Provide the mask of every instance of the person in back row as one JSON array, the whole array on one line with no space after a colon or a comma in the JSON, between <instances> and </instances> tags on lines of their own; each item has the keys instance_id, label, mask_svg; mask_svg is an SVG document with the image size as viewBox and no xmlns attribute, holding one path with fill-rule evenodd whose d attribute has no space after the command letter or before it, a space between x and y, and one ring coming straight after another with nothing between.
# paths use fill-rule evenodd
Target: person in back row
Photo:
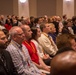
<instances>
[{"instance_id":1,"label":"person in back row","mask_svg":"<svg viewBox=\"0 0 76 75\"><path fill-rule=\"evenodd\" d=\"M12 57L13 62L19 74L20 75L45 75L43 74L42 74L36 66L32 63L31 59L27 50L22 44L23 40L24 40L24 36L25 36L21 28L17 26L15 26L11 28L9 32L9 33L11 40L11 41L7 48L7 51L9 51Z\"/></svg>"},{"instance_id":2,"label":"person in back row","mask_svg":"<svg viewBox=\"0 0 76 75\"><path fill-rule=\"evenodd\" d=\"M17 71L12 61L12 60L11 56L9 52L4 49L6 49L8 40L7 40L6 36L2 30L0 30L0 75L18 75Z\"/></svg>"},{"instance_id":3,"label":"person in back row","mask_svg":"<svg viewBox=\"0 0 76 75\"><path fill-rule=\"evenodd\" d=\"M52 23L50 23L50 32L48 33L52 38L55 44L56 44L56 37L57 37L55 25Z\"/></svg>"}]
</instances>

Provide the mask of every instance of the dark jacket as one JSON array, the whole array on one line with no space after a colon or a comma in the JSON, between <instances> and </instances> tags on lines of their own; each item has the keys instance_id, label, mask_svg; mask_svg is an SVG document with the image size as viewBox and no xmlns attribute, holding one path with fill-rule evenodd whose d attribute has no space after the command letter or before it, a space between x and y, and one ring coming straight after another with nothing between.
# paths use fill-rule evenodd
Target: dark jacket
<instances>
[{"instance_id":1,"label":"dark jacket","mask_svg":"<svg viewBox=\"0 0 76 75\"><path fill-rule=\"evenodd\" d=\"M3 51L1 54L0 61L0 75L18 75L18 74L15 67L14 66L13 61L12 63L12 59L8 51L4 50Z\"/></svg>"}]
</instances>

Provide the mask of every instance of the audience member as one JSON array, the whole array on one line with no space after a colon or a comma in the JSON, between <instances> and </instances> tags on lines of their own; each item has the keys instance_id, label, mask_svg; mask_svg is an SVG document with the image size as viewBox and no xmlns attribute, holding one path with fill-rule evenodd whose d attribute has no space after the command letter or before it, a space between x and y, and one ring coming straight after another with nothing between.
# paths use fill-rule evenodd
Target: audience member
<instances>
[{"instance_id":1,"label":"audience member","mask_svg":"<svg viewBox=\"0 0 76 75\"><path fill-rule=\"evenodd\" d=\"M9 33L11 40L10 44L8 45L7 49L10 53L12 57L13 62L19 74L20 75L44 75L40 73L42 72L39 71L39 69L37 69L35 65L32 63L31 59L27 50L22 44L22 43L24 39L24 34L21 28L17 26L15 26L11 28L9 32Z\"/></svg>"},{"instance_id":2,"label":"audience member","mask_svg":"<svg viewBox=\"0 0 76 75\"><path fill-rule=\"evenodd\" d=\"M74 35L70 34L62 34L58 36L57 35L56 42L57 46L59 50L58 50L57 54L61 52L66 51L69 49L75 50L76 52L76 43L75 39L76 39Z\"/></svg>"},{"instance_id":3,"label":"audience member","mask_svg":"<svg viewBox=\"0 0 76 75\"><path fill-rule=\"evenodd\" d=\"M67 51L62 53L61 53L57 55L52 59L51 66L51 75L76 75L76 52L74 51Z\"/></svg>"},{"instance_id":4,"label":"audience member","mask_svg":"<svg viewBox=\"0 0 76 75\"><path fill-rule=\"evenodd\" d=\"M7 19L7 23L3 26L9 31L12 27L12 24L10 19Z\"/></svg>"},{"instance_id":5,"label":"audience member","mask_svg":"<svg viewBox=\"0 0 76 75\"><path fill-rule=\"evenodd\" d=\"M11 19L11 15L7 15L5 22L6 25L8 22L8 18L12 24Z\"/></svg>"},{"instance_id":6,"label":"audience member","mask_svg":"<svg viewBox=\"0 0 76 75\"><path fill-rule=\"evenodd\" d=\"M64 26L61 33L63 34L67 34L65 33L70 34L71 34L68 28L68 22L66 20L63 25L64 25Z\"/></svg>"},{"instance_id":7,"label":"audience member","mask_svg":"<svg viewBox=\"0 0 76 75\"><path fill-rule=\"evenodd\" d=\"M34 16L30 16L30 25L29 23L30 28L35 26L34 20L35 20Z\"/></svg>"},{"instance_id":8,"label":"audience member","mask_svg":"<svg viewBox=\"0 0 76 75\"><path fill-rule=\"evenodd\" d=\"M5 50L7 46L7 41L8 41L6 36L2 30L0 30L0 75L18 75L18 74L14 65L12 61L12 60L11 56L9 52Z\"/></svg>"},{"instance_id":9,"label":"audience member","mask_svg":"<svg viewBox=\"0 0 76 75\"><path fill-rule=\"evenodd\" d=\"M56 45L53 40L51 36L48 35L48 34L50 31L50 23L44 23L40 25L40 28L42 32L41 35L42 36L38 38L38 41L43 48L44 52L50 55L50 56L54 56L58 50Z\"/></svg>"},{"instance_id":10,"label":"audience member","mask_svg":"<svg viewBox=\"0 0 76 75\"><path fill-rule=\"evenodd\" d=\"M63 25L64 25L63 29L62 30L62 34L67 33L74 35L74 32L72 28L73 24L72 26L72 20L71 19L67 19L67 21L65 21Z\"/></svg>"},{"instance_id":11,"label":"audience member","mask_svg":"<svg viewBox=\"0 0 76 75\"><path fill-rule=\"evenodd\" d=\"M60 33L59 32L59 22L57 20L57 16L54 16L52 17L53 21L52 23L55 25L56 30L56 34Z\"/></svg>"},{"instance_id":12,"label":"audience member","mask_svg":"<svg viewBox=\"0 0 76 75\"><path fill-rule=\"evenodd\" d=\"M67 15L65 13L62 17L63 20L62 21L63 25L66 20L67 22Z\"/></svg>"},{"instance_id":13,"label":"audience member","mask_svg":"<svg viewBox=\"0 0 76 75\"><path fill-rule=\"evenodd\" d=\"M50 56L48 54L44 53L42 46L38 43L38 39L41 35L41 31L40 28L34 27L31 28L31 29L33 33L32 34L32 40L31 40L35 45L39 55L43 60L46 65L50 66L50 62L51 60Z\"/></svg>"},{"instance_id":14,"label":"audience member","mask_svg":"<svg viewBox=\"0 0 76 75\"><path fill-rule=\"evenodd\" d=\"M29 26L27 25L22 25L21 27L24 32L25 36L25 40L24 40L23 44L27 49L34 64L40 69L47 70L45 71L50 71L49 67L45 64L39 55L38 56L37 50L34 43L31 41L32 33L32 32Z\"/></svg>"},{"instance_id":15,"label":"audience member","mask_svg":"<svg viewBox=\"0 0 76 75\"><path fill-rule=\"evenodd\" d=\"M5 19L4 15L0 15L0 23L3 27L5 23Z\"/></svg>"},{"instance_id":16,"label":"audience member","mask_svg":"<svg viewBox=\"0 0 76 75\"><path fill-rule=\"evenodd\" d=\"M56 37L57 37L55 25L52 23L50 23L50 32L48 33L52 38L55 44L56 44Z\"/></svg>"},{"instance_id":17,"label":"audience member","mask_svg":"<svg viewBox=\"0 0 76 75\"><path fill-rule=\"evenodd\" d=\"M43 21L42 17L37 17L39 18L35 18L34 22L36 27L40 28L40 24L44 22Z\"/></svg>"},{"instance_id":18,"label":"audience member","mask_svg":"<svg viewBox=\"0 0 76 75\"><path fill-rule=\"evenodd\" d=\"M73 24L72 28L74 32L75 35L76 33L76 16L73 16L72 19Z\"/></svg>"},{"instance_id":19,"label":"audience member","mask_svg":"<svg viewBox=\"0 0 76 75\"><path fill-rule=\"evenodd\" d=\"M71 19L67 19L68 24L68 28L71 34L74 35L74 30L72 29L73 25L73 23Z\"/></svg>"}]
</instances>

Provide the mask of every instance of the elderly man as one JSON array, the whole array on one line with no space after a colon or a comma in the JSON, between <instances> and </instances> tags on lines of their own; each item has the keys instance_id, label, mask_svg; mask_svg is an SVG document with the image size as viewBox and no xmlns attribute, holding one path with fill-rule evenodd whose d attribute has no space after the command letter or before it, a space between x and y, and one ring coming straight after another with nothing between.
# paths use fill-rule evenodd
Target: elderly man
<instances>
[{"instance_id":1,"label":"elderly man","mask_svg":"<svg viewBox=\"0 0 76 75\"><path fill-rule=\"evenodd\" d=\"M48 35L48 34L50 31L50 23L44 23L40 25L40 28L42 32L41 37L38 38L38 41L43 48L44 52L49 54L50 56L54 56L58 50L56 45L53 40L51 36Z\"/></svg>"},{"instance_id":2,"label":"elderly man","mask_svg":"<svg viewBox=\"0 0 76 75\"><path fill-rule=\"evenodd\" d=\"M13 64L11 56L9 52L5 50L7 46L7 41L8 41L6 37L6 36L3 31L0 30L0 75L18 75L18 74L15 67L14 68L14 64Z\"/></svg>"},{"instance_id":3,"label":"elderly man","mask_svg":"<svg viewBox=\"0 0 76 75\"><path fill-rule=\"evenodd\" d=\"M76 52L74 51L67 51L62 53L61 53L57 55L52 59L51 66L51 75L76 75Z\"/></svg>"},{"instance_id":4,"label":"elderly man","mask_svg":"<svg viewBox=\"0 0 76 75\"><path fill-rule=\"evenodd\" d=\"M27 47L22 46L22 43L24 39L24 34L21 28L17 26L14 26L14 28L13 26L9 32L11 40L11 41L8 47L7 48L7 49L10 53L12 57L14 64L17 70L20 75L42 75L40 71L38 71L40 70L36 68L34 64L33 64L31 60L28 52L26 48Z\"/></svg>"}]
</instances>

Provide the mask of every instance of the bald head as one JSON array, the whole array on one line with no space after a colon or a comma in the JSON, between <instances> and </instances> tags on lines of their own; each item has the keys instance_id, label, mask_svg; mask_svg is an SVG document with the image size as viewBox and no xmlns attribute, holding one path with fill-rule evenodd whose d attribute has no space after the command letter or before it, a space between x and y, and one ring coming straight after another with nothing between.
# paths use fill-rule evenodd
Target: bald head
<instances>
[{"instance_id":1,"label":"bald head","mask_svg":"<svg viewBox=\"0 0 76 75\"><path fill-rule=\"evenodd\" d=\"M68 52L64 52L55 56L52 61L51 64L51 74L54 75L76 75L76 52L74 51L66 51Z\"/></svg>"},{"instance_id":2,"label":"bald head","mask_svg":"<svg viewBox=\"0 0 76 75\"><path fill-rule=\"evenodd\" d=\"M21 25L20 28L25 32L29 27L29 25L23 24L25 25Z\"/></svg>"},{"instance_id":3,"label":"bald head","mask_svg":"<svg viewBox=\"0 0 76 75\"><path fill-rule=\"evenodd\" d=\"M25 39L27 40L31 40L30 39L32 36L32 32L29 26L27 25L22 25L19 27L21 27L25 35Z\"/></svg>"}]
</instances>

